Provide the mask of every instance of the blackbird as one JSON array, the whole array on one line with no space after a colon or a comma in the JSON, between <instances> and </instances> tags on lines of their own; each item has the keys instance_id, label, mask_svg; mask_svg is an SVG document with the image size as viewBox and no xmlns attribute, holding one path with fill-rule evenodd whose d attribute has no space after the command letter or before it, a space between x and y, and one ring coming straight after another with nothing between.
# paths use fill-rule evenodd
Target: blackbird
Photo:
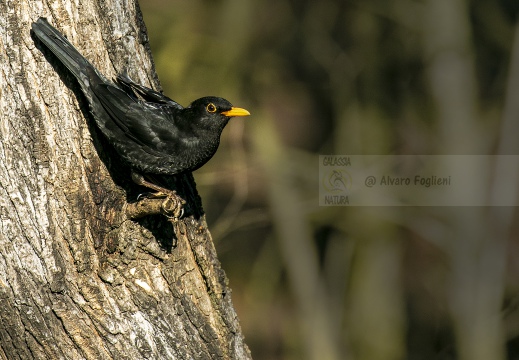
<instances>
[{"instance_id":1,"label":"blackbird","mask_svg":"<svg viewBox=\"0 0 519 360\"><path fill-rule=\"evenodd\" d=\"M204 165L215 153L219 145L221 133L231 117L251 115L247 110L233 106L230 102L222 98L211 96L200 98L185 108L173 100L154 90L134 82L125 73L118 75L115 83L109 80L103 75L56 29L44 18L40 18L31 26L35 35L60 61L76 78L89 104L90 110L100 130L132 170L132 180L138 184L153 189L176 204L173 211L176 218L180 213L183 202L174 192L145 179L143 175L149 174L172 175L193 171Z\"/></svg>"}]
</instances>

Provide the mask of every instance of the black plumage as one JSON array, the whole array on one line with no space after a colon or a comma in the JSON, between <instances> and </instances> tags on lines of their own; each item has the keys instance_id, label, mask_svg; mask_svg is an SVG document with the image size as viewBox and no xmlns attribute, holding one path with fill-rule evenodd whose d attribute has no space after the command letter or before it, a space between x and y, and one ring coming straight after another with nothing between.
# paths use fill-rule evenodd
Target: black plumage
<instances>
[{"instance_id":1,"label":"black plumage","mask_svg":"<svg viewBox=\"0 0 519 360\"><path fill-rule=\"evenodd\" d=\"M227 100L217 97L204 97L194 101L186 108L158 92L133 82L126 74L118 75L116 84L104 76L86 59L75 48L62 34L49 24L46 19L40 18L31 26L34 34L67 68L76 78L89 103L91 112L100 130L120 155L136 173L151 174L172 175L196 170L206 163L215 153L219 145L221 133L231 117L249 115L248 111L235 107ZM163 188L145 181L142 176L136 174L133 178L137 183L164 192Z\"/></svg>"}]
</instances>

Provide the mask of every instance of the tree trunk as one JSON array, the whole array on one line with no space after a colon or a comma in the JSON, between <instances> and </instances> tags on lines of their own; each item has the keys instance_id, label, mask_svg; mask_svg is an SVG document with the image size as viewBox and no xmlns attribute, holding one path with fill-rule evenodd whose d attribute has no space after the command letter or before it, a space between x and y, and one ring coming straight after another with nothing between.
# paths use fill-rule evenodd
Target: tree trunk
<instances>
[{"instance_id":1,"label":"tree trunk","mask_svg":"<svg viewBox=\"0 0 519 360\"><path fill-rule=\"evenodd\" d=\"M142 190L131 182L129 172L95 126L75 79L30 33L31 24L41 16L46 17L109 79L125 68L136 81L155 88L159 88L140 11L134 0L82 0L80 4L66 0L47 1L3 0L0 4L0 282L0 359L250 359L250 352L245 344L231 300L226 277L219 264L192 176L185 175L165 180L187 201L185 217L176 223L161 215L148 216L136 221L127 218L125 208Z\"/></svg>"}]
</instances>

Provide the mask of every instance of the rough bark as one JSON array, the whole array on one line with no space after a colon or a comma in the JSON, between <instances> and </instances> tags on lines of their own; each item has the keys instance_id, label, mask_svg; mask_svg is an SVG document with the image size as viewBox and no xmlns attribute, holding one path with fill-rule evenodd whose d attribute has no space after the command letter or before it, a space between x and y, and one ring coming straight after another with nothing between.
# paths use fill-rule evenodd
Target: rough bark
<instances>
[{"instance_id":1,"label":"rough bark","mask_svg":"<svg viewBox=\"0 0 519 360\"><path fill-rule=\"evenodd\" d=\"M159 88L148 45L146 32L137 4L132 0L35 1L3 0L0 4L0 313L0 359L249 359L250 354L245 344L231 300L226 277L219 264L192 176L186 175L166 180L187 201L186 216L175 224L162 215L148 216L135 221L127 218L125 208L141 190L131 182L129 172L96 128L88 112L88 106L72 76L30 34L31 23L41 16L46 17L74 43L82 53L110 78L126 68L135 80L152 87Z\"/></svg>"}]
</instances>

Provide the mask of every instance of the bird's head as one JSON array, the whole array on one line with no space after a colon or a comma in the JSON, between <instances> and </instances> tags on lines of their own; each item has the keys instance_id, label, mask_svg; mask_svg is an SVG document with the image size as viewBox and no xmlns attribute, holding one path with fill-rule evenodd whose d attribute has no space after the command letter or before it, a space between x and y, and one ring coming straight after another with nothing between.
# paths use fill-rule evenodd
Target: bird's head
<instances>
[{"instance_id":1,"label":"bird's head","mask_svg":"<svg viewBox=\"0 0 519 360\"><path fill-rule=\"evenodd\" d=\"M198 127L208 129L223 129L231 117L238 117L251 115L248 111L244 109L232 106L230 102L222 98L210 96L198 99L191 103L189 107L185 109L189 114L189 121L192 123L196 122Z\"/></svg>"}]
</instances>

